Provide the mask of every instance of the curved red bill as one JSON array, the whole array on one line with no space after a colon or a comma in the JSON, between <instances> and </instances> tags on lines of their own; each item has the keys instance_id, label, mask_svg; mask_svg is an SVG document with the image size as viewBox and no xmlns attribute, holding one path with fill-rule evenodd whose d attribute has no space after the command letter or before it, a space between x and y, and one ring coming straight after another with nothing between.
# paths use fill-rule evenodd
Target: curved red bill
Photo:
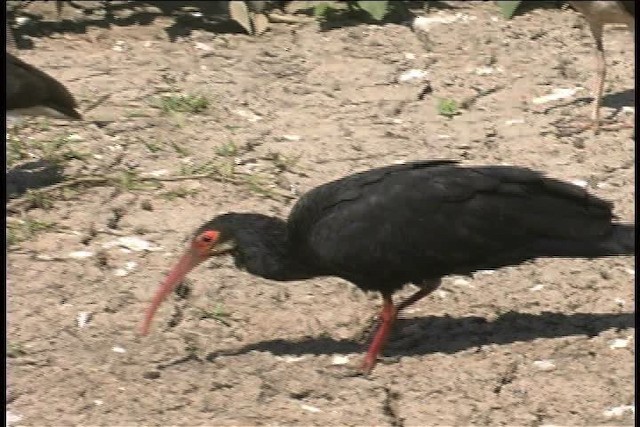
<instances>
[{"instance_id":1,"label":"curved red bill","mask_svg":"<svg viewBox=\"0 0 640 427\"><path fill-rule=\"evenodd\" d=\"M156 293L151 304L147 310L141 328L141 334L145 335L149 332L149 328L154 315L157 310L166 297L170 294L192 269L206 259L198 255L194 249L188 249L182 256L170 272L165 281L161 284Z\"/></svg>"}]
</instances>

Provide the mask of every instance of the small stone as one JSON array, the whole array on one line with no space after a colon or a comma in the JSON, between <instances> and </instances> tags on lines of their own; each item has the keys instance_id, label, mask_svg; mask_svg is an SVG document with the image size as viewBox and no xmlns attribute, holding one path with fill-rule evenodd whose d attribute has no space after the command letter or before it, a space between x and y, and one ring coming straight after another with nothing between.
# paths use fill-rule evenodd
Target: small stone
<instances>
[{"instance_id":1,"label":"small stone","mask_svg":"<svg viewBox=\"0 0 640 427\"><path fill-rule=\"evenodd\" d=\"M547 359L545 360L538 360L533 362L534 367L541 371L552 371L556 369L556 366L553 360Z\"/></svg>"},{"instance_id":2,"label":"small stone","mask_svg":"<svg viewBox=\"0 0 640 427\"><path fill-rule=\"evenodd\" d=\"M349 363L349 357L340 355L334 355L332 359L332 364L335 365L344 365Z\"/></svg>"},{"instance_id":3,"label":"small stone","mask_svg":"<svg viewBox=\"0 0 640 427\"><path fill-rule=\"evenodd\" d=\"M302 404L300 406L301 409L314 413L317 413L322 411L318 408L310 405Z\"/></svg>"},{"instance_id":4,"label":"small stone","mask_svg":"<svg viewBox=\"0 0 640 427\"><path fill-rule=\"evenodd\" d=\"M635 405L624 405L620 406L607 408L603 413L604 417L611 418L620 417L627 413L635 414Z\"/></svg>"},{"instance_id":5,"label":"small stone","mask_svg":"<svg viewBox=\"0 0 640 427\"><path fill-rule=\"evenodd\" d=\"M143 378L151 380L160 378L161 374L159 371L148 371L143 374Z\"/></svg>"},{"instance_id":6,"label":"small stone","mask_svg":"<svg viewBox=\"0 0 640 427\"><path fill-rule=\"evenodd\" d=\"M610 341L609 344L610 349L616 349L625 348L629 345L631 337L627 337L629 338L623 339L618 338Z\"/></svg>"}]
</instances>

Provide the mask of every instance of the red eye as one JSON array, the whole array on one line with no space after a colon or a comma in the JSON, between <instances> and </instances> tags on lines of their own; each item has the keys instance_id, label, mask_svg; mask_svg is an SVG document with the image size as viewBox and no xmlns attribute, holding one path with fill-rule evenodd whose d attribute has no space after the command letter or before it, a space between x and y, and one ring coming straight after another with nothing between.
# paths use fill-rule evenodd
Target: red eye
<instances>
[{"instance_id":1,"label":"red eye","mask_svg":"<svg viewBox=\"0 0 640 427\"><path fill-rule=\"evenodd\" d=\"M210 243L215 241L218 239L219 233L216 231L206 231L202 233L200 237L200 241L204 243Z\"/></svg>"}]
</instances>

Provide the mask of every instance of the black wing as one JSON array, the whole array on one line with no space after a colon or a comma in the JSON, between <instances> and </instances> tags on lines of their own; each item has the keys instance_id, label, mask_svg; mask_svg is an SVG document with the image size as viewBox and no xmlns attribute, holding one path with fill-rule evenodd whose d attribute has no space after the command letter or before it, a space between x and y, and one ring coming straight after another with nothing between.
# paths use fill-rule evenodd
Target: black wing
<instances>
[{"instance_id":1,"label":"black wing","mask_svg":"<svg viewBox=\"0 0 640 427\"><path fill-rule=\"evenodd\" d=\"M81 115L76 111L77 103L71 94L63 84L39 69L21 60L9 52L6 52L7 77L6 86L7 92L6 96L7 106L7 111L11 110L24 109L40 106L48 107L58 111L67 116L77 119L81 119Z\"/></svg>"},{"instance_id":2,"label":"black wing","mask_svg":"<svg viewBox=\"0 0 640 427\"><path fill-rule=\"evenodd\" d=\"M450 274L467 274L478 269L496 268L521 262L539 256L597 256L601 250L597 245L611 232L611 204L590 195L580 187L545 177L528 169L504 166L460 167L450 162L423 162L377 169L320 186L303 197L290 215L290 236L302 255L329 274L340 276L366 289L396 288L407 282L417 282Z\"/></svg>"}]
</instances>

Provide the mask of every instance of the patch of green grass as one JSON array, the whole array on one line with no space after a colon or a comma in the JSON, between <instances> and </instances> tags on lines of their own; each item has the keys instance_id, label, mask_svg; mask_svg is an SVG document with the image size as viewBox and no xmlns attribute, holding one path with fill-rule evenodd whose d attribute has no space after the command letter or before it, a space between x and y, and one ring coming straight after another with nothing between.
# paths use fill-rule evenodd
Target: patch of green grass
<instances>
[{"instance_id":1,"label":"patch of green grass","mask_svg":"<svg viewBox=\"0 0 640 427\"><path fill-rule=\"evenodd\" d=\"M174 141L170 141L170 144L177 154L181 156L186 157L190 155L190 151L186 148Z\"/></svg>"},{"instance_id":2,"label":"patch of green grass","mask_svg":"<svg viewBox=\"0 0 640 427\"><path fill-rule=\"evenodd\" d=\"M18 244L22 242L33 238L41 232L53 229L56 225L56 223L37 220L26 217L26 218L20 220L9 222L7 225L7 242L9 246Z\"/></svg>"},{"instance_id":3,"label":"patch of green grass","mask_svg":"<svg viewBox=\"0 0 640 427\"><path fill-rule=\"evenodd\" d=\"M455 100L446 98L448 99L440 99L438 103L437 108L438 114L449 118L454 116L460 114L459 107L458 103Z\"/></svg>"},{"instance_id":4,"label":"patch of green grass","mask_svg":"<svg viewBox=\"0 0 640 427\"><path fill-rule=\"evenodd\" d=\"M164 96L160 98L156 106L166 113L172 112L199 113L205 110L209 107L209 101L206 97L199 95L172 95L168 96Z\"/></svg>"},{"instance_id":5,"label":"patch of green grass","mask_svg":"<svg viewBox=\"0 0 640 427\"><path fill-rule=\"evenodd\" d=\"M71 143L70 136L61 136L51 140L24 140L14 134L8 134L7 143L7 165L10 167L21 161L31 158L40 158L50 162L59 164L72 159L77 159L82 160L87 158L87 154L81 152L74 148Z\"/></svg>"},{"instance_id":6,"label":"patch of green grass","mask_svg":"<svg viewBox=\"0 0 640 427\"><path fill-rule=\"evenodd\" d=\"M29 189L23 197L34 207L39 208L45 209L49 209L53 207L53 200L52 196L43 192L37 190Z\"/></svg>"},{"instance_id":7,"label":"patch of green grass","mask_svg":"<svg viewBox=\"0 0 640 427\"><path fill-rule=\"evenodd\" d=\"M201 309L201 319L213 319L226 326L230 326L228 321L229 315L224 309L223 304L217 304L214 308L208 309Z\"/></svg>"},{"instance_id":8,"label":"patch of green grass","mask_svg":"<svg viewBox=\"0 0 640 427\"><path fill-rule=\"evenodd\" d=\"M174 200L178 198L185 198L189 196L197 194L199 190L193 189L188 189L183 187L179 187L179 188L172 190L167 191L159 195L163 198L167 200Z\"/></svg>"},{"instance_id":9,"label":"patch of green grass","mask_svg":"<svg viewBox=\"0 0 640 427\"><path fill-rule=\"evenodd\" d=\"M244 178L244 182L246 186L249 190L258 194L266 197L273 198L275 195L274 191L268 188L266 184L264 183L262 178L256 175L247 175L242 178Z\"/></svg>"},{"instance_id":10,"label":"patch of green grass","mask_svg":"<svg viewBox=\"0 0 640 427\"><path fill-rule=\"evenodd\" d=\"M7 357L12 358L17 358L21 356L25 356L27 353L24 349L24 347L19 343L9 343L7 344L6 353Z\"/></svg>"},{"instance_id":11,"label":"patch of green grass","mask_svg":"<svg viewBox=\"0 0 640 427\"><path fill-rule=\"evenodd\" d=\"M153 142L146 142L145 140L144 145L150 153L155 153L163 151L163 150L162 146Z\"/></svg>"},{"instance_id":12,"label":"patch of green grass","mask_svg":"<svg viewBox=\"0 0 640 427\"><path fill-rule=\"evenodd\" d=\"M237 155L239 151L237 146L233 141L229 141L227 142L222 144L217 147L216 146L215 153L218 155L224 157L233 157Z\"/></svg>"},{"instance_id":13,"label":"patch of green grass","mask_svg":"<svg viewBox=\"0 0 640 427\"><path fill-rule=\"evenodd\" d=\"M42 157L54 163L62 163L68 160L76 159L80 160L85 159L87 155L78 151L68 144L70 141L68 136L59 137L51 141L39 141L38 144L42 152Z\"/></svg>"},{"instance_id":14,"label":"patch of green grass","mask_svg":"<svg viewBox=\"0 0 640 427\"><path fill-rule=\"evenodd\" d=\"M271 160L276 168L281 171L292 171L295 166L301 158L301 155L294 156L296 155L287 156L282 154L278 152L270 152L267 157Z\"/></svg>"},{"instance_id":15,"label":"patch of green grass","mask_svg":"<svg viewBox=\"0 0 640 427\"><path fill-rule=\"evenodd\" d=\"M144 190L157 188L161 185L158 183L154 183L150 181L143 182L138 178L137 174L131 171L125 171L120 174L119 179L117 183L118 187L122 190L129 191L140 190Z\"/></svg>"},{"instance_id":16,"label":"patch of green grass","mask_svg":"<svg viewBox=\"0 0 640 427\"><path fill-rule=\"evenodd\" d=\"M11 133L7 133L6 144L7 166L11 167L17 163L28 158L29 158L29 149L28 144L23 141L18 135Z\"/></svg>"}]
</instances>

